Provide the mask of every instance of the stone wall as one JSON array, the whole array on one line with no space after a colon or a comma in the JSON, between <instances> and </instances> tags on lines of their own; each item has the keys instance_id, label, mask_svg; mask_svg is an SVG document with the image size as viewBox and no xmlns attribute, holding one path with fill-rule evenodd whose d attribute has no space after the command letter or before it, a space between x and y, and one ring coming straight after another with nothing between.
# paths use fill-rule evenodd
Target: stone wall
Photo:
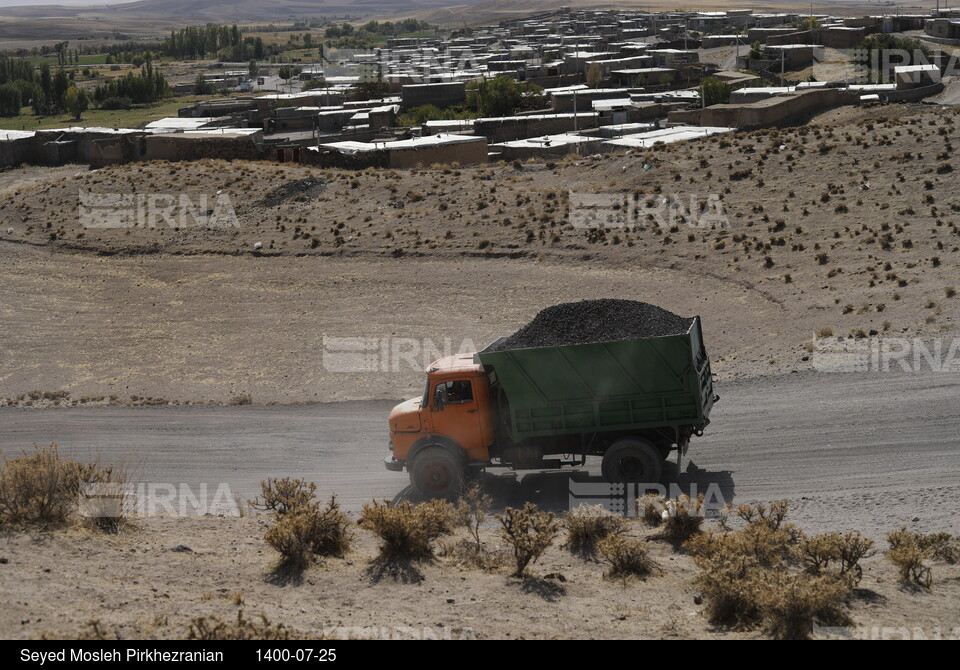
<instances>
[{"instance_id":1,"label":"stone wall","mask_svg":"<svg viewBox=\"0 0 960 670\"><path fill-rule=\"evenodd\" d=\"M732 127L742 129L794 125L799 123L816 113L847 104L855 104L859 98L858 94L847 92L843 89L829 88L795 92L752 103L714 105L704 109L670 113L668 118L671 123L687 123L706 126Z\"/></svg>"},{"instance_id":2,"label":"stone wall","mask_svg":"<svg viewBox=\"0 0 960 670\"><path fill-rule=\"evenodd\" d=\"M490 143L504 142L538 136L559 134L572 131L576 129L594 128L598 126L598 114L590 112L578 114L575 122L573 116L563 115L556 115L540 117L509 117L502 119L494 118L478 119L474 124L474 132L487 138Z\"/></svg>"}]
</instances>

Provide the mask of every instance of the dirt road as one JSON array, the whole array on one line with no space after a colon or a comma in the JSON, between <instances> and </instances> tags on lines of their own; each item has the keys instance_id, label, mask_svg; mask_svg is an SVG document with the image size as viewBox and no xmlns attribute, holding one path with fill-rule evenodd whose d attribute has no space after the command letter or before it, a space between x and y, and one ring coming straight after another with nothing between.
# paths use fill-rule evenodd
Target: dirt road
<instances>
[{"instance_id":1,"label":"dirt road","mask_svg":"<svg viewBox=\"0 0 960 670\"><path fill-rule=\"evenodd\" d=\"M679 475L675 467L666 470L665 484L676 483L686 493L692 484L715 499L736 503L792 499L792 518L810 531L858 529L876 538L902 524L921 531L960 531L956 500L960 499L960 411L960 375L953 373L909 373L801 374L730 382L719 387L721 397L705 436L695 441ZM63 452L75 458L120 462L133 469L138 481L190 486L190 493L199 497L203 483L211 502L221 482L246 499L257 493L259 480L272 476L298 476L316 482L322 495L336 494L351 513L371 499L408 495L406 474L389 473L380 465L387 441L385 419L391 402L372 401L272 407L197 407L26 409L0 408L0 449L8 455L31 443L58 442ZM529 499L552 509L567 509L573 496L587 496L586 502L606 501L596 466L572 479L570 471L521 474L496 470L485 480L500 507Z\"/></svg>"}]
</instances>

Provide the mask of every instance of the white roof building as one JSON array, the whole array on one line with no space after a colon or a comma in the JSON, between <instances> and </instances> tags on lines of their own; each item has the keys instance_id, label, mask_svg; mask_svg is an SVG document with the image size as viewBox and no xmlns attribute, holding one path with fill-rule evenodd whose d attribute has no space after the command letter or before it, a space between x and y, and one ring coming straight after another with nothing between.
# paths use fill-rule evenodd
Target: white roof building
<instances>
[{"instance_id":1,"label":"white roof building","mask_svg":"<svg viewBox=\"0 0 960 670\"><path fill-rule=\"evenodd\" d=\"M605 141L605 145L634 148L648 148L657 143L662 143L666 144L703 138L715 134L734 132L735 128L726 127L694 126L678 126L631 135L627 135L621 138Z\"/></svg>"},{"instance_id":2,"label":"white roof building","mask_svg":"<svg viewBox=\"0 0 960 670\"><path fill-rule=\"evenodd\" d=\"M144 127L147 131L156 132L183 131L200 129L214 122L217 117L167 117L147 123Z\"/></svg>"}]
</instances>

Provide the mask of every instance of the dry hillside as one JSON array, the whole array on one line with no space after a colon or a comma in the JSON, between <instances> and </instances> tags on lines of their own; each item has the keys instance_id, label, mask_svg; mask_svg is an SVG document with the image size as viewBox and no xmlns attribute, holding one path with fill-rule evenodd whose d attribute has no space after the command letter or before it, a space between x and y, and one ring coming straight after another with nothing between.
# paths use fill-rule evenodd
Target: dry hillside
<instances>
[{"instance_id":1,"label":"dry hillside","mask_svg":"<svg viewBox=\"0 0 960 670\"><path fill-rule=\"evenodd\" d=\"M275 164L213 161L133 164L93 170L77 167L14 170L0 176L0 266L5 274L0 345L10 365L0 375L0 397L14 399L32 390L66 390L73 396L148 396L180 401L224 401L242 392L257 402L396 397L418 388L418 378L397 374L370 387L344 387L321 366L320 335L470 340L478 346L515 329L543 307L561 300L608 296L642 299L686 315L702 314L708 343L720 377L809 370L813 335L939 337L955 329L960 241L960 198L951 154L960 129L953 109L891 106L830 112L806 127L742 133L616 155L470 167L425 166L421 169L344 171ZM644 216L634 228L580 228L569 224L569 189L576 193L637 194L639 203L661 195L721 202L727 225L692 226L682 220L667 228ZM196 208L216 211L220 228L199 227L189 214L182 227L84 228L78 221L79 198L84 194L139 194L141 206L159 194L185 195ZM179 204L169 214L179 221Z\"/></svg>"}]
</instances>

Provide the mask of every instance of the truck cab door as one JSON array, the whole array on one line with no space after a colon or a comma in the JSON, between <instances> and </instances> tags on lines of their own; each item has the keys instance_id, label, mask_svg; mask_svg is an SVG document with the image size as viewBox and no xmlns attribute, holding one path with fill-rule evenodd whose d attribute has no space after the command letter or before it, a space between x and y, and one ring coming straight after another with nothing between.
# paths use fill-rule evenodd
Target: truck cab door
<instances>
[{"instance_id":1,"label":"truck cab door","mask_svg":"<svg viewBox=\"0 0 960 670\"><path fill-rule=\"evenodd\" d=\"M459 379L439 382L434 386L431 404L432 432L441 434L453 440L467 452L470 460L487 460L486 451L481 428L481 415L479 409L475 379Z\"/></svg>"}]
</instances>

